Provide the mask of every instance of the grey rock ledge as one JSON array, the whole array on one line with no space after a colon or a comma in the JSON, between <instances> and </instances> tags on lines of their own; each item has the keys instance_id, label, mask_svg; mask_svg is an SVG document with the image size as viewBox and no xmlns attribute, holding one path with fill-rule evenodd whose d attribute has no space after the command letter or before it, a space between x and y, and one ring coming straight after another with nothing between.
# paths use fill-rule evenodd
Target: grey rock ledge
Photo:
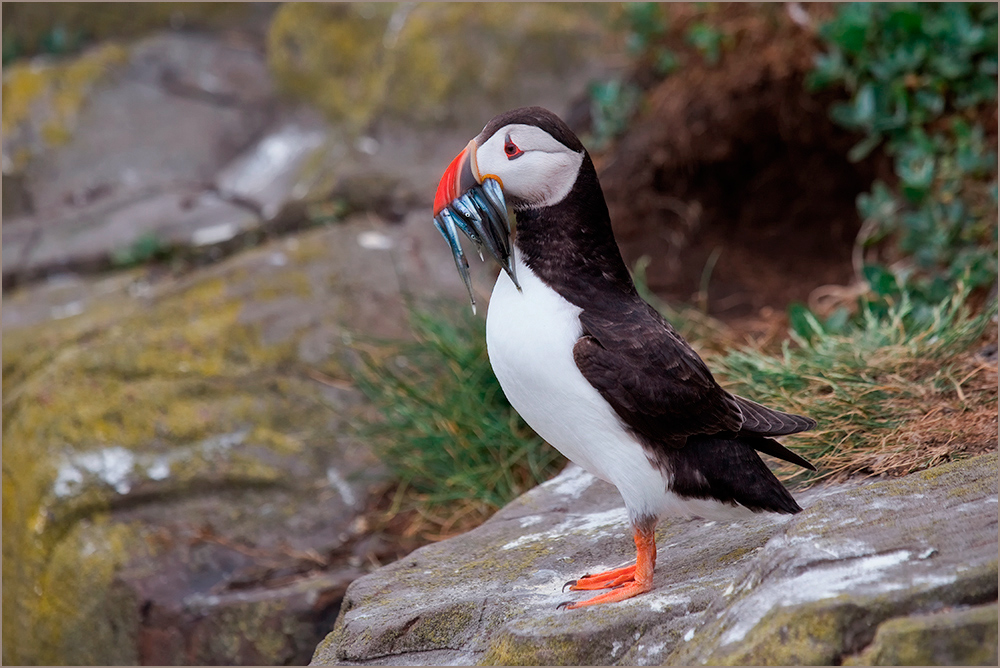
<instances>
[{"instance_id":1,"label":"grey rock ledge","mask_svg":"<svg viewBox=\"0 0 1000 668\"><path fill-rule=\"evenodd\" d=\"M968 618L995 615L997 595L997 455L993 453L893 480L822 486L797 495L805 511L793 517L762 516L732 524L690 519L664 519L657 530L659 554L654 592L619 604L571 611L556 610L557 603L584 594L561 592L562 584L585 573L622 565L635 556L618 491L574 466L508 505L482 526L456 538L428 546L351 584L335 626L313 655L313 665L453 665L823 664L872 656L863 654L884 622L978 605L982 611ZM948 649L956 662L965 656L960 646ZM969 647L968 656L980 658L981 646Z\"/></svg>"}]
</instances>

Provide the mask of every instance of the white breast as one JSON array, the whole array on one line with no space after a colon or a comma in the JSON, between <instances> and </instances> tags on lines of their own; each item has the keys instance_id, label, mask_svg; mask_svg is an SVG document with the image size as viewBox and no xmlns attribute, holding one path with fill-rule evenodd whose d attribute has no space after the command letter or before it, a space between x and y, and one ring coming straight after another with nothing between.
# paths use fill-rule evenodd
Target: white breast
<instances>
[{"instance_id":1,"label":"white breast","mask_svg":"<svg viewBox=\"0 0 1000 668\"><path fill-rule=\"evenodd\" d=\"M596 476L617 486L632 516L662 514L666 500L666 481L661 473L650 464L641 446L625 429L611 407L582 375L573 358L573 346L582 334L579 316L581 311L541 281L516 255L516 275L523 290L519 292L505 273L501 272L491 296L487 318L487 345L492 368L510 403L536 432L565 456Z\"/></svg>"},{"instance_id":2,"label":"white breast","mask_svg":"<svg viewBox=\"0 0 1000 668\"><path fill-rule=\"evenodd\" d=\"M524 264L515 248L516 273L522 288L520 293L505 272L500 272L489 303L486 328L488 353L493 370L508 400L521 416L542 438L568 458L596 476L615 485L621 493L631 517L671 515L693 515L711 519L729 520L751 515L743 506L736 508L710 500L684 499L667 490L668 482L663 473L650 463L641 445L626 429L612 408L580 372L573 358L573 347L583 332L579 317L581 310L566 300L542 281Z\"/></svg>"}]
</instances>

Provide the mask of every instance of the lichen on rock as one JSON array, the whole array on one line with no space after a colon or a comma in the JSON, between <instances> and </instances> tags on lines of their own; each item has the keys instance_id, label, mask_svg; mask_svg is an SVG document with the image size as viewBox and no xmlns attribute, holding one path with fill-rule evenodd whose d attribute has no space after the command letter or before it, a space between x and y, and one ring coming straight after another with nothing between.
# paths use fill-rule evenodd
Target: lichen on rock
<instances>
[{"instance_id":1,"label":"lichen on rock","mask_svg":"<svg viewBox=\"0 0 1000 668\"><path fill-rule=\"evenodd\" d=\"M268 35L269 66L280 86L295 97L311 101L335 120L359 131L383 114L417 123L445 121L472 101L487 102L503 92L509 107L513 101L509 96L530 91L531 71L565 72L592 54L594 42L607 35L600 19L607 11L600 6L544 4L531 5L455 3L360 3L344 4L287 3L277 12Z\"/></svg>"},{"instance_id":2,"label":"lichen on rock","mask_svg":"<svg viewBox=\"0 0 1000 668\"><path fill-rule=\"evenodd\" d=\"M356 236L372 226L367 219L362 224L337 226L269 244L130 298L117 293L92 297L82 315L4 331L3 609L5 662L50 664L220 661L270 664L304 660L315 644L313 620L340 599L327 592L347 585L321 571L309 589L267 589L244 601L228 584L277 567L308 574L325 553L348 540L351 520L364 508L370 482L358 472L377 476L377 464L365 446L350 439L346 426L360 402L349 387L334 389L311 378L344 379L344 328L399 336L405 310L391 263L373 261L376 252L357 247ZM157 644L148 637L181 638L178 628L190 622L187 651L180 640ZM196 620L178 621L199 600ZM140 615L142 605L152 608L152 622ZM285 617L290 629L273 627Z\"/></svg>"},{"instance_id":3,"label":"lichen on rock","mask_svg":"<svg viewBox=\"0 0 1000 668\"><path fill-rule=\"evenodd\" d=\"M64 62L46 62L32 61L16 63L3 68L3 106L2 121L5 159L12 161L4 172L15 172L24 168L30 158L46 148L67 142L72 135L77 117L92 88L126 62L128 54L127 48L117 44L109 43L94 48L77 58Z\"/></svg>"},{"instance_id":4,"label":"lichen on rock","mask_svg":"<svg viewBox=\"0 0 1000 668\"><path fill-rule=\"evenodd\" d=\"M922 615L894 618L880 624L871 644L861 654L845 658L842 665L996 665L998 660L998 606L994 603L980 606L965 607Z\"/></svg>"}]
</instances>

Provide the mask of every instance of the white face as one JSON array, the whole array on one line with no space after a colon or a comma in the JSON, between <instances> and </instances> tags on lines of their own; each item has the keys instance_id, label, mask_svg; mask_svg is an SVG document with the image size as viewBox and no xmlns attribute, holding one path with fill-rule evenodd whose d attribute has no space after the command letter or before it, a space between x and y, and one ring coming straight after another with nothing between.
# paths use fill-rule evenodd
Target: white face
<instances>
[{"instance_id":1,"label":"white face","mask_svg":"<svg viewBox=\"0 0 1000 668\"><path fill-rule=\"evenodd\" d=\"M574 152L543 130L533 125L511 124L499 129L477 149L474 170L481 179L491 175L498 177L507 196L524 202L532 208L540 208L556 204L566 197L575 183L583 157L583 152Z\"/></svg>"}]
</instances>

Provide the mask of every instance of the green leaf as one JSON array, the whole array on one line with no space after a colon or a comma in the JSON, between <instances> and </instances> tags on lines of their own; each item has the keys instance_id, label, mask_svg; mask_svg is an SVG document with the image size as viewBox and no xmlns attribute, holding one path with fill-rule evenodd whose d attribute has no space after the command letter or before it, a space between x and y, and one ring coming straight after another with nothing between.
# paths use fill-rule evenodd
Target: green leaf
<instances>
[{"instance_id":1,"label":"green leaf","mask_svg":"<svg viewBox=\"0 0 1000 668\"><path fill-rule=\"evenodd\" d=\"M876 99L875 86L871 83L865 83L858 91L854 99L853 112L854 124L861 126L867 126L871 125L875 117Z\"/></svg>"},{"instance_id":2,"label":"green leaf","mask_svg":"<svg viewBox=\"0 0 1000 668\"><path fill-rule=\"evenodd\" d=\"M853 146L848 152L847 157L850 162L859 162L868 156L881 142L883 138L881 134L876 133L868 136Z\"/></svg>"},{"instance_id":3,"label":"green leaf","mask_svg":"<svg viewBox=\"0 0 1000 668\"><path fill-rule=\"evenodd\" d=\"M933 181L935 172L935 159L933 155L919 146L911 144L901 151L895 162L895 170L905 187L917 190L927 190Z\"/></svg>"},{"instance_id":4,"label":"green leaf","mask_svg":"<svg viewBox=\"0 0 1000 668\"><path fill-rule=\"evenodd\" d=\"M665 48L661 48L657 53L654 63L654 71L660 76L665 76L675 71L679 65L679 60L674 52Z\"/></svg>"},{"instance_id":5,"label":"green leaf","mask_svg":"<svg viewBox=\"0 0 1000 668\"><path fill-rule=\"evenodd\" d=\"M862 274L872 290L877 295L883 297L897 295L900 291L900 287L895 276L887 269L879 265L865 265L862 270Z\"/></svg>"},{"instance_id":6,"label":"green leaf","mask_svg":"<svg viewBox=\"0 0 1000 668\"><path fill-rule=\"evenodd\" d=\"M834 310L834 312L829 316L824 324L824 328L827 332L835 334L841 334L847 332L850 326L850 311L846 308L842 306Z\"/></svg>"},{"instance_id":7,"label":"green leaf","mask_svg":"<svg viewBox=\"0 0 1000 668\"><path fill-rule=\"evenodd\" d=\"M797 302L793 302L787 307L790 329L807 341L811 340L825 333L823 326L815 315L811 312L809 308L803 304Z\"/></svg>"},{"instance_id":8,"label":"green leaf","mask_svg":"<svg viewBox=\"0 0 1000 668\"><path fill-rule=\"evenodd\" d=\"M837 44L847 53L853 55L860 53L865 46L873 8L867 3L851 3L842 10L837 20L831 24L829 32L831 40Z\"/></svg>"},{"instance_id":9,"label":"green leaf","mask_svg":"<svg viewBox=\"0 0 1000 668\"><path fill-rule=\"evenodd\" d=\"M716 27L704 22L699 22L692 25L688 28L686 38L688 42L698 50L709 64L716 64L720 57L721 52L722 34Z\"/></svg>"}]
</instances>

